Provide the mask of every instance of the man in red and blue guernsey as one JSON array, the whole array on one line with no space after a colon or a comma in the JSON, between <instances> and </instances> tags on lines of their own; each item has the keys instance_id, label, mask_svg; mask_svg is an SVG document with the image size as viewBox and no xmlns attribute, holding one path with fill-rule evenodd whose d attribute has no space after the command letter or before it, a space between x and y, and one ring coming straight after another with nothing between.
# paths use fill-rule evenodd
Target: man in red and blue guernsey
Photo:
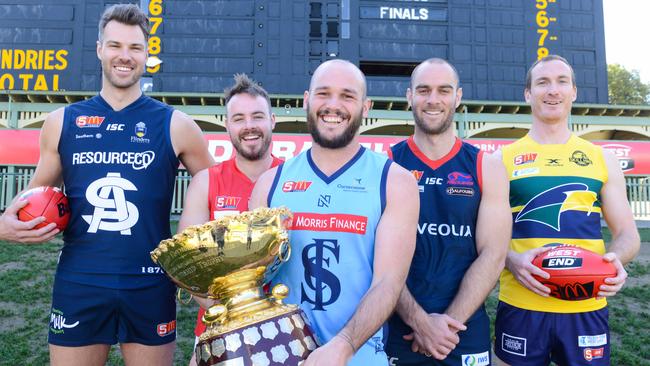
<instances>
[{"instance_id":1,"label":"man in red and blue guernsey","mask_svg":"<svg viewBox=\"0 0 650 366\"><path fill-rule=\"evenodd\" d=\"M412 109L415 122L414 135L392 147L391 154L394 161L412 172L418 181L421 202L415 252L405 287L400 296L395 313L389 321L389 334L387 352L392 365L490 365L490 344L489 321L483 303L495 284L504 263L511 227L506 172L499 160L462 141L454 135L453 122L454 111L460 104L462 94L456 69L445 60L433 58L423 62L413 71L407 97Z\"/></svg>"},{"instance_id":2,"label":"man in red and blue guernsey","mask_svg":"<svg viewBox=\"0 0 650 366\"><path fill-rule=\"evenodd\" d=\"M147 58L148 18L136 5L123 4L108 7L100 19L97 52L102 68L102 88L98 96L51 112L45 119L40 138L40 159L29 187L65 185L71 212L70 222L64 233L64 241L54 281L49 331L50 359L52 365L105 365L111 345L118 343L126 365L172 365L176 326L175 287L148 253L162 240L171 236L169 218L177 170L180 161L193 174L214 164L198 126L186 115L141 93L140 82Z\"/></svg>"}]
</instances>

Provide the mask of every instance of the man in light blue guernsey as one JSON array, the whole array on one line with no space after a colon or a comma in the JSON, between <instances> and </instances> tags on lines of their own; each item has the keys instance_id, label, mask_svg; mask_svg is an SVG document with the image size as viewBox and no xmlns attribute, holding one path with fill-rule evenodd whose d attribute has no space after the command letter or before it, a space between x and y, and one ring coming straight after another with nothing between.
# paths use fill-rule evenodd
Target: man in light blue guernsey
<instances>
[{"instance_id":1,"label":"man in light blue guernsey","mask_svg":"<svg viewBox=\"0 0 650 366\"><path fill-rule=\"evenodd\" d=\"M370 102L366 97L365 76L355 65L343 60L330 60L320 65L314 73L310 85L304 96L308 127L314 141L312 148L263 175L259 180L252 194L250 207L286 205L294 214L290 235L293 255L281 268L273 282L287 284L291 291L286 303L298 303L309 318L322 344L305 362L303 366L324 365L387 365L387 357L384 351L384 322L393 310L404 283L414 250L419 202L417 187L413 176L387 158L361 147L359 143L359 128L370 107Z\"/></svg>"}]
</instances>

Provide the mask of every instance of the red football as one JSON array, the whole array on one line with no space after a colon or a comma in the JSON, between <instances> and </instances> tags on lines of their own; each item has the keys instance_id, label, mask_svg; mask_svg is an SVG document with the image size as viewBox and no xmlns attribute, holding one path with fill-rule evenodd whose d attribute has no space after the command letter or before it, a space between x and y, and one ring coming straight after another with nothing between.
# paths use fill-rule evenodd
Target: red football
<instances>
[{"instance_id":1,"label":"red football","mask_svg":"<svg viewBox=\"0 0 650 366\"><path fill-rule=\"evenodd\" d=\"M37 187L26 191L21 194L20 199L28 200L28 204L18 211L18 217L20 221L29 221L40 216L45 217L45 221L37 225L35 228L40 228L54 222L59 230L63 231L68 224L70 213L67 197L62 192L59 188L53 187Z\"/></svg>"},{"instance_id":2,"label":"red football","mask_svg":"<svg viewBox=\"0 0 650 366\"><path fill-rule=\"evenodd\" d=\"M539 281L551 289L550 296L564 300L581 300L596 297L600 287L606 278L616 276L617 270L613 264L604 260L601 255L580 247L568 245L560 245L535 257L532 263L539 268L550 274L550 279L543 279L537 276L533 276Z\"/></svg>"}]
</instances>

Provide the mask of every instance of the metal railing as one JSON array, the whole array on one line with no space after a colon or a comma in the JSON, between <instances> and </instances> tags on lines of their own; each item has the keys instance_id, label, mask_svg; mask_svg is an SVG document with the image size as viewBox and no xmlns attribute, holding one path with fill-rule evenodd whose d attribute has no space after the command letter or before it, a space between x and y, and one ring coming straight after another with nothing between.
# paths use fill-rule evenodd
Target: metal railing
<instances>
[{"instance_id":1,"label":"metal railing","mask_svg":"<svg viewBox=\"0 0 650 366\"><path fill-rule=\"evenodd\" d=\"M36 168L28 166L0 166L0 211L2 211L8 206L15 195L26 188ZM640 220L650 220L650 176L625 176L626 184L627 194L635 219ZM186 170L179 170L176 179L176 184L172 201L171 215L178 215L182 213L184 200L191 177Z\"/></svg>"},{"instance_id":2,"label":"metal railing","mask_svg":"<svg viewBox=\"0 0 650 366\"><path fill-rule=\"evenodd\" d=\"M627 195L635 217L635 219L642 220L650 220L650 176L627 176L626 181Z\"/></svg>"}]
</instances>

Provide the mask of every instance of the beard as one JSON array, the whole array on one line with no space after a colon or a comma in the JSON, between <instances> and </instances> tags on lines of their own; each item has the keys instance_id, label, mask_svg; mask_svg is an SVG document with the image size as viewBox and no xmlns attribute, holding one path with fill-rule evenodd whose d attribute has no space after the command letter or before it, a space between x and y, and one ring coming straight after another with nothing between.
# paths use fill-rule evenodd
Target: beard
<instances>
[{"instance_id":1,"label":"beard","mask_svg":"<svg viewBox=\"0 0 650 366\"><path fill-rule=\"evenodd\" d=\"M449 129L453 122L454 112L453 110L445 117L439 125L435 126L430 126L419 116L424 113L421 109L413 110L413 115L414 121L417 127L423 132L428 135L439 135L445 132Z\"/></svg>"},{"instance_id":2,"label":"beard","mask_svg":"<svg viewBox=\"0 0 650 366\"><path fill-rule=\"evenodd\" d=\"M317 128L318 119L321 115L332 114L332 111L328 109L324 109L313 114L308 104L307 105L307 124L308 130L311 135L314 142L323 148L334 149L342 148L348 145L353 140L361 125L363 116L361 111L355 116L339 111L335 111L335 114L344 119L349 119L349 124L343 133L330 139L323 136Z\"/></svg>"},{"instance_id":3,"label":"beard","mask_svg":"<svg viewBox=\"0 0 650 366\"><path fill-rule=\"evenodd\" d=\"M261 159L265 156L269 149L272 140L270 134L265 134L255 128L252 132L257 132L260 134L262 141L261 145L257 145L260 147L253 147L251 148L243 146L241 140L244 135L249 134L252 130L244 131L238 136L230 136L232 144L236 151L238 155L239 155L250 161L257 161Z\"/></svg>"},{"instance_id":4,"label":"beard","mask_svg":"<svg viewBox=\"0 0 650 366\"><path fill-rule=\"evenodd\" d=\"M127 89L134 85L134 84L139 83L140 79L144 73L144 67L139 71L136 65L134 75L129 79L120 79L116 77L111 73L112 67L110 61L105 61L107 62L102 62L102 71L105 78L110 84L116 88L123 89Z\"/></svg>"}]
</instances>

